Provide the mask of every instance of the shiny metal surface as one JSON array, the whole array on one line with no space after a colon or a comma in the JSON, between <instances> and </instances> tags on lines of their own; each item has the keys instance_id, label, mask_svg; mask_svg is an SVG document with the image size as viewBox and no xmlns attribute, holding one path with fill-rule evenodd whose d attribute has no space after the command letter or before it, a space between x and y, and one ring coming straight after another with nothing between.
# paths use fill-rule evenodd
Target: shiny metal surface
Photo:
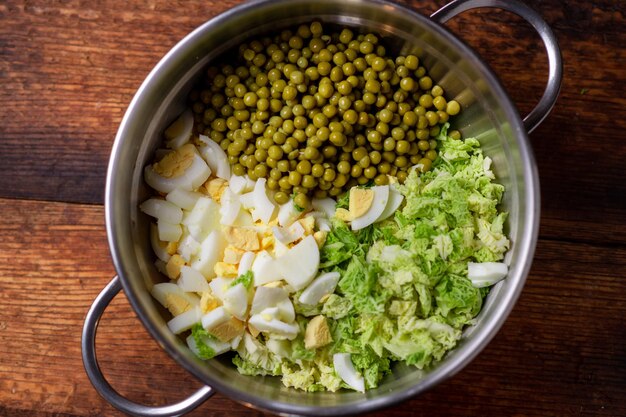
<instances>
[{"instance_id":1,"label":"shiny metal surface","mask_svg":"<svg viewBox=\"0 0 626 417\"><path fill-rule=\"evenodd\" d=\"M563 70L560 50L556 36L539 14L522 2L515 0L458 0L450 3L431 15L431 19L440 23L444 23L462 12L478 8L497 8L509 11L525 19L538 33L542 40L546 49L549 65L549 71L548 78L544 92L539 102L531 112L523 119L527 132L531 133L548 115L556 102L560 89Z\"/></svg>"},{"instance_id":2,"label":"shiny metal surface","mask_svg":"<svg viewBox=\"0 0 626 417\"><path fill-rule=\"evenodd\" d=\"M96 335L99 320L112 299L121 291L122 287L119 277L114 277L109 284L105 287L94 301L86 317L81 340L81 350L83 362L87 375L98 392L112 405L121 411L131 415L154 417L166 417L180 415L190 412L212 396L215 392L211 387L205 386L179 403L158 407L141 405L127 399L114 390L105 378L100 369L98 364L95 345Z\"/></svg>"},{"instance_id":3,"label":"shiny metal surface","mask_svg":"<svg viewBox=\"0 0 626 417\"><path fill-rule=\"evenodd\" d=\"M107 232L113 260L124 290L139 318L150 333L171 356L200 380L243 404L285 415L337 415L356 414L391 405L420 393L458 372L474 358L492 338L506 319L522 289L531 264L537 238L539 215L539 184L534 160L523 122L495 76L475 53L438 23L398 5L382 0L260 0L243 4L209 21L190 34L171 50L146 78L129 107L120 126L113 148L108 171L105 203ZM278 378L242 376L225 358L204 362L195 357L181 340L168 330L164 311L149 294L150 287L163 279L154 267L148 236L148 219L138 211L138 204L150 194L142 180L142 169L150 160L164 129L183 109L186 95L207 64L225 50L249 37L314 19L320 19L326 23L376 31L386 38L385 43L396 53L413 53L418 55L433 77L445 88L447 95L462 104L463 112L457 117L454 127L461 130L466 138L473 136L481 141L485 153L493 159L495 174L506 189L502 206L509 212L508 233L513 244L505 259L509 266L509 277L493 288L474 326L467 329L457 348L448 354L442 362L424 372L398 363L377 389L366 392L304 393L283 387ZM458 0L434 18L441 21L482 2ZM90 335L100 313L91 313L85 332ZM110 402L113 395L102 383L96 386ZM533 129L546 115L539 114L528 122ZM96 302L101 310L106 303L104 298ZM554 56L560 56L555 43ZM542 108L547 113L551 104Z\"/></svg>"}]
</instances>

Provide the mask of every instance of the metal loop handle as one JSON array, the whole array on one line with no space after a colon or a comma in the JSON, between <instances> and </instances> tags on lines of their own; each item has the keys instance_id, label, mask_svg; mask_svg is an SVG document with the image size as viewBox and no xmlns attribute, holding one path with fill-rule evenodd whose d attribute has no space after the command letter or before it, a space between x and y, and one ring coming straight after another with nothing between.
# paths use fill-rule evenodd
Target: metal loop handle
<instances>
[{"instance_id":1,"label":"metal loop handle","mask_svg":"<svg viewBox=\"0 0 626 417\"><path fill-rule=\"evenodd\" d=\"M96 333L100 317L113 298L121 291L122 287L119 277L115 276L111 281L101 292L94 301L87 314L83 328L81 346L83 363L88 377L99 394L112 405L119 410L132 415L150 417L160 417L181 415L190 412L212 396L215 392L210 386L204 386L189 397L175 404L157 407L151 407L135 403L122 396L112 388L100 370L95 349L95 343Z\"/></svg>"},{"instance_id":2,"label":"metal loop handle","mask_svg":"<svg viewBox=\"0 0 626 417\"><path fill-rule=\"evenodd\" d=\"M548 80L543 94L535 108L522 120L528 133L532 132L548 115L556 102L560 89L562 77L562 58L558 42L552 30L538 13L525 4L517 0L454 0L431 15L431 19L439 23L444 23L462 12L477 8L500 8L516 14L528 22L537 32L540 36L546 49L549 65Z\"/></svg>"}]
</instances>

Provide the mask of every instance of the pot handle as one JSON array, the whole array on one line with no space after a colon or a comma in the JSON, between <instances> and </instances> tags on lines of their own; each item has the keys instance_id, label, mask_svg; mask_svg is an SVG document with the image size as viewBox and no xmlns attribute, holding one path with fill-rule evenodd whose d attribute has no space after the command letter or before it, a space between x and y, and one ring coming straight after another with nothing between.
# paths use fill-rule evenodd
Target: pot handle
<instances>
[{"instance_id":1,"label":"pot handle","mask_svg":"<svg viewBox=\"0 0 626 417\"><path fill-rule=\"evenodd\" d=\"M121 291L122 287L119 277L115 276L111 281L101 292L94 301L86 316L82 334L81 347L83 363L88 377L99 394L112 405L119 410L131 415L150 417L182 415L191 411L211 397L216 392L210 387L206 385L184 400L171 405L156 407L147 406L135 403L122 396L112 388L102 373L98 363L95 348L96 333L100 317L113 298Z\"/></svg>"},{"instance_id":2,"label":"pot handle","mask_svg":"<svg viewBox=\"0 0 626 417\"><path fill-rule=\"evenodd\" d=\"M555 103L559 92L563 73L561 52L556 38L552 30L538 13L525 4L517 0L454 0L431 15L431 19L442 24L461 13L476 8L500 8L516 14L528 22L539 33L547 52L549 67L548 80L543 95L533 110L523 119L524 125L528 133L532 132L548 115Z\"/></svg>"}]
</instances>

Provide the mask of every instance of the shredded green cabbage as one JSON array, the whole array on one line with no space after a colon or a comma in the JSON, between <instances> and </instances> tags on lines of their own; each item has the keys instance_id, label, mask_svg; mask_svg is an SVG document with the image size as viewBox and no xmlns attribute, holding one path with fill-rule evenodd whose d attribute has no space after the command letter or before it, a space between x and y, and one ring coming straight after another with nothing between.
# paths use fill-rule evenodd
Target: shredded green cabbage
<instances>
[{"instance_id":1,"label":"shredded green cabbage","mask_svg":"<svg viewBox=\"0 0 626 417\"><path fill-rule=\"evenodd\" d=\"M446 135L447 124L438 136L439 158L434 162L432 171L420 174L413 169L403 185L397 185L397 190L405 196L405 202L392 218L370 226L358 232L352 232L344 222L335 218L320 255L322 271L338 271L341 277L334 293L320 306L303 306L294 301L302 331L311 315L323 314L327 318L333 341L330 345L314 350L306 350L301 335L291 343L291 354L285 357L273 353L263 345L262 338L243 341L234 360L240 372L252 375L281 375L284 385L310 391L350 388L334 373L332 355L339 352L351 353L354 368L364 376L366 388L375 388L389 372L392 361L401 361L421 369L441 359L459 340L464 327L472 324L480 311L486 290L473 287L467 276L467 262L501 261L510 244L503 230L507 214L498 210L504 190L503 186L493 182L494 176L490 168L491 159L484 157L477 139L454 140ZM349 204L346 197L339 200L339 208ZM254 354L242 346L252 343Z\"/></svg>"}]
</instances>

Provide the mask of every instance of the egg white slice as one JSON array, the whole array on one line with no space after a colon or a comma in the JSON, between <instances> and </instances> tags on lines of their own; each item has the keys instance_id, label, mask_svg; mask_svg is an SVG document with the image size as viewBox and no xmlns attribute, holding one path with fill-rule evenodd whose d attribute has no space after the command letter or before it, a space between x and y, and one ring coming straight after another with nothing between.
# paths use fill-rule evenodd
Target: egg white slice
<instances>
[{"instance_id":1,"label":"egg white slice","mask_svg":"<svg viewBox=\"0 0 626 417\"><path fill-rule=\"evenodd\" d=\"M207 278L215 277L214 267L219 260L223 258L223 253L227 243L226 240L220 230L214 230L202 241L199 252L192 260L191 267L199 271Z\"/></svg>"},{"instance_id":2,"label":"egg white slice","mask_svg":"<svg viewBox=\"0 0 626 417\"><path fill-rule=\"evenodd\" d=\"M286 253L274 260L274 264L281 278L285 279L296 291L305 287L311 282L318 270L320 257L318 245L313 236L309 235L303 239Z\"/></svg>"},{"instance_id":3,"label":"egg white slice","mask_svg":"<svg viewBox=\"0 0 626 417\"><path fill-rule=\"evenodd\" d=\"M314 198L310 201L314 210L324 213L328 219L332 218L334 216L336 208L336 204L337 204L335 200L331 198L324 198L322 199Z\"/></svg>"},{"instance_id":4,"label":"egg white slice","mask_svg":"<svg viewBox=\"0 0 626 417\"><path fill-rule=\"evenodd\" d=\"M392 185L389 189L389 196L387 204L384 209L380 216L374 222L379 222L386 219L395 213L395 212L399 207L403 201L404 197L400 192L396 191Z\"/></svg>"},{"instance_id":5,"label":"egg white slice","mask_svg":"<svg viewBox=\"0 0 626 417\"><path fill-rule=\"evenodd\" d=\"M162 199L155 198L151 198L138 205L141 211L153 217L167 222L171 224L180 224L183 218L183 213L181 208L170 202Z\"/></svg>"},{"instance_id":6,"label":"egg white slice","mask_svg":"<svg viewBox=\"0 0 626 417\"><path fill-rule=\"evenodd\" d=\"M200 307L195 307L173 318L166 323L168 327L172 333L177 334L181 333L190 329L195 324L199 322L201 318L202 314Z\"/></svg>"},{"instance_id":7,"label":"egg white slice","mask_svg":"<svg viewBox=\"0 0 626 417\"><path fill-rule=\"evenodd\" d=\"M274 335L277 338L285 338L289 340L292 340L296 338L300 329L296 323L285 323L275 318L271 318L268 321L264 316L270 316L270 314L261 312L261 313L251 316L248 322L260 331Z\"/></svg>"},{"instance_id":8,"label":"egg white slice","mask_svg":"<svg viewBox=\"0 0 626 417\"><path fill-rule=\"evenodd\" d=\"M288 294L282 287L267 287L261 286L256 289L250 312L251 315L255 315L268 308L277 306L282 300L288 300Z\"/></svg>"},{"instance_id":9,"label":"egg white slice","mask_svg":"<svg viewBox=\"0 0 626 417\"><path fill-rule=\"evenodd\" d=\"M277 339L270 337L266 342L266 346L268 350L280 357L286 358L291 355L291 343L286 340L282 339Z\"/></svg>"},{"instance_id":10,"label":"egg white slice","mask_svg":"<svg viewBox=\"0 0 626 417\"><path fill-rule=\"evenodd\" d=\"M327 272L329 273L322 274L315 278L302 292L298 300L301 303L307 305L315 305L325 296L333 293L341 275L337 272Z\"/></svg>"},{"instance_id":11,"label":"egg white slice","mask_svg":"<svg viewBox=\"0 0 626 417\"><path fill-rule=\"evenodd\" d=\"M209 330L229 320L232 316L226 311L225 307L221 306L212 310L201 317L202 325L204 329Z\"/></svg>"},{"instance_id":12,"label":"egg white slice","mask_svg":"<svg viewBox=\"0 0 626 417\"><path fill-rule=\"evenodd\" d=\"M508 269L507 265L501 262L486 262L478 263L468 262L468 277L472 282L472 286L479 288L493 285L506 277L508 273Z\"/></svg>"},{"instance_id":13,"label":"egg white slice","mask_svg":"<svg viewBox=\"0 0 626 417\"><path fill-rule=\"evenodd\" d=\"M276 270L274 266L274 259L267 251L263 250L263 251L258 252L252 265L252 270L254 277L254 285L259 286L280 279Z\"/></svg>"},{"instance_id":14,"label":"egg white slice","mask_svg":"<svg viewBox=\"0 0 626 417\"><path fill-rule=\"evenodd\" d=\"M248 293L243 284L238 284L229 288L228 288L224 295L223 301L225 310L241 321L245 320L248 306Z\"/></svg>"},{"instance_id":15,"label":"egg white slice","mask_svg":"<svg viewBox=\"0 0 626 417\"><path fill-rule=\"evenodd\" d=\"M237 195L232 192L229 188L227 188L222 195L220 202L220 207L219 211L221 219L220 221L221 225L230 226L234 225L236 221L239 216L242 206Z\"/></svg>"},{"instance_id":16,"label":"egg white slice","mask_svg":"<svg viewBox=\"0 0 626 417\"><path fill-rule=\"evenodd\" d=\"M193 238L193 236L189 235L188 232L183 231L183 235L178 244L177 252L186 262L190 262L191 258L199 252L201 246L200 243Z\"/></svg>"},{"instance_id":17,"label":"egg white slice","mask_svg":"<svg viewBox=\"0 0 626 417\"><path fill-rule=\"evenodd\" d=\"M209 286L211 289L212 294L224 302L225 295L234 279L232 278L221 277L217 277L209 282Z\"/></svg>"},{"instance_id":18,"label":"egg white slice","mask_svg":"<svg viewBox=\"0 0 626 417\"><path fill-rule=\"evenodd\" d=\"M170 282L160 283L154 285L151 291L151 295L162 305L167 308L168 300L168 296L173 296L178 297L182 299L187 302L190 306L194 307L199 306L200 302L200 298L193 294L187 293L183 290L176 284Z\"/></svg>"},{"instance_id":19,"label":"egg white slice","mask_svg":"<svg viewBox=\"0 0 626 417\"><path fill-rule=\"evenodd\" d=\"M193 208L185 217L181 222L188 228L190 235L200 242L213 231L220 229L220 205L210 198L204 196L199 198Z\"/></svg>"},{"instance_id":20,"label":"egg white slice","mask_svg":"<svg viewBox=\"0 0 626 417\"><path fill-rule=\"evenodd\" d=\"M229 188L236 194L241 194L249 192L253 190L256 183L250 179L247 175L241 176L235 175L231 175L229 182Z\"/></svg>"},{"instance_id":21,"label":"egg white slice","mask_svg":"<svg viewBox=\"0 0 626 417\"><path fill-rule=\"evenodd\" d=\"M364 378L356 371L351 360L351 353L337 353L333 355L333 363L336 373L346 384L355 390L363 393L365 390Z\"/></svg>"},{"instance_id":22,"label":"egg white slice","mask_svg":"<svg viewBox=\"0 0 626 417\"><path fill-rule=\"evenodd\" d=\"M375 222L383 212L387 204L389 196L389 186L386 185L382 186L375 186L371 188L374 194L372 204L365 214L352 220L351 224L352 230L359 230L364 228Z\"/></svg>"},{"instance_id":23,"label":"egg white slice","mask_svg":"<svg viewBox=\"0 0 626 417\"><path fill-rule=\"evenodd\" d=\"M243 254L239 262L238 269L238 275L242 275L251 270L252 265L256 256L254 252L252 252L248 251Z\"/></svg>"},{"instance_id":24,"label":"egg white slice","mask_svg":"<svg viewBox=\"0 0 626 417\"><path fill-rule=\"evenodd\" d=\"M177 242L180 238L182 234L182 229L180 224L173 224L163 220L159 219L157 222L158 236L161 241L173 242Z\"/></svg>"},{"instance_id":25,"label":"egg white slice","mask_svg":"<svg viewBox=\"0 0 626 417\"><path fill-rule=\"evenodd\" d=\"M177 188L184 189L190 191L195 190L207 180L211 174L211 170L204 160L200 155L195 154L191 165L185 171L182 175L170 178L162 176L155 171L151 165L146 166L144 170L144 179L149 186L158 191L164 193L168 193Z\"/></svg>"},{"instance_id":26,"label":"egg white slice","mask_svg":"<svg viewBox=\"0 0 626 417\"><path fill-rule=\"evenodd\" d=\"M203 197L202 193L190 191L179 188L176 188L166 195L166 200L172 203L185 210L192 210L194 206L197 202L199 198Z\"/></svg>"},{"instance_id":27,"label":"egg white slice","mask_svg":"<svg viewBox=\"0 0 626 417\"><path fill-rule=\"evenodd\" d=\"M266 189L266 178L259 178L256 182L253 192L253 209L252 215L254 220L260 220L264 223L269 223L275 215L276 207L273 202L269 198Z\"/></svg>"},{"instance_id":28,"label":"egg white slice","mask_svg":"<svg viewBox=\"0 0 626 417\"><path fill-rule=\"evenodd\" d=\"M230 343L222 342L215 338L206 337L202 337L201 339L203 343L209 347L215 352L215 356L219 355L228 351L232 348ZM198 356L200 356L200 351L194 338L191 334L186 339L187 344L191 351L195 353Z\"/></svg>"},{"instance_id":29,"label":"egg white slice","mask_svg":"<svg viewBox=\"0 0 626 417\"><path fill-rule=\"evenodd\" d=\"M280 205L277 216L279 225L283 227L287 227L291 225L301 214L301 212L295 208L295 202L291 199L286 203Z\"/></svg>"},{"instance_id":30,"label":"egg white slice","mask_svg":"<svg viewBox=\"0 0 626 417\"><path fill-rule=\"evenodd\" d=\"M211 169L217 177L227 180L229 180L231 176L231 169L226 154L220 145L205 135L199 135L199 140L206 145L199 148L200 153Z\"/></svg>"},{"instance_id":31,"label":"egg white slice","mask_svg":"<svg viewBox=\"0 0 626 417\"><path fill-rule=\"evenodd\" d=\"M178 149L188 142L192 132L194 119L193 118L193 114L191 110L187 109L166 129L164 133L166 141L166 146L173 149Z\"/></svg>"},{"instance_id":32,"label":"egg white slice","mask_svg":"<svg viewBox=\"0 0 626 417\"><path fill-rule=\"evenodd\" d=\"M209 285L204 276L198 271L186 265L182 265L180 269L180 276L177 283L184 291L189 292L196 292L201 293L206 291L209 289Z\"/></svg>"},{"instance_id":33,"label":"egg white slice","mask_svg":"<svg viewBox=\"0 0 626 417\"><path fill-rule=\"evenodd\" d=\"M157 225L151 222L150 227L150 240L153 251L159 260L165 262L169 261L171 255L167 252L165 243L159 239L159 234Z\"/></svg>"}]
</instances>

